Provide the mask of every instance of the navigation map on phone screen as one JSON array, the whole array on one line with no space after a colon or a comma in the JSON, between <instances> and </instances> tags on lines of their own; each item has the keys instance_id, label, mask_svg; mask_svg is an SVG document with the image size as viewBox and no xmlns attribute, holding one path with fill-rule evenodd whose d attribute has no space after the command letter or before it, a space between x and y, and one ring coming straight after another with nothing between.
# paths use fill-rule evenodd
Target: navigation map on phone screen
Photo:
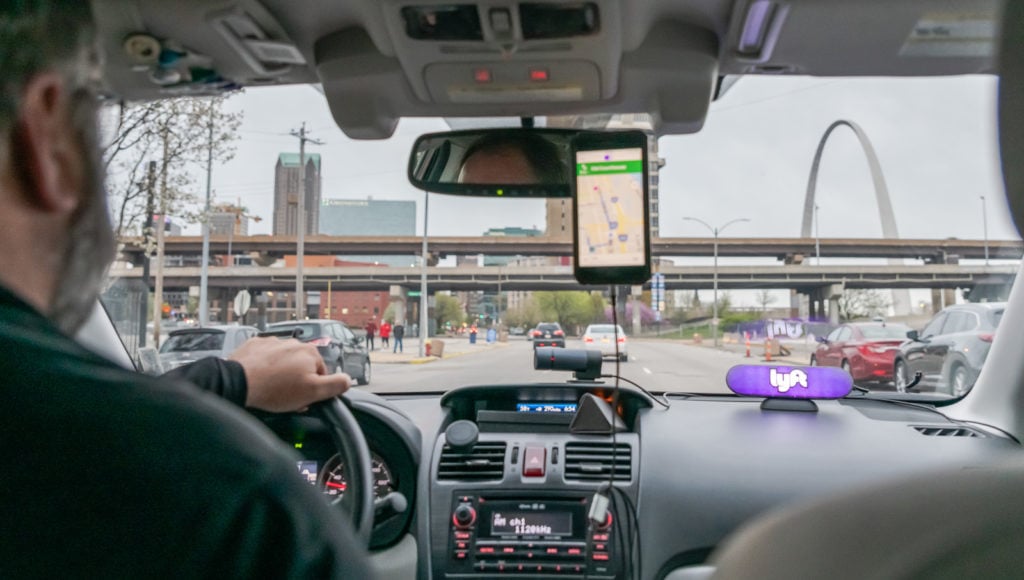
<instances>
[{"instance_id":1,"label":"navigation map on phone screen","mask_svg":"<svg viewBox=\"0 0 1024 580\"><path fill-rule=\"evenodd\" d=\"M583 151L576 151L578 236L578 265L585 268L641 266L645 264L645 227L643 148L631 148Z\"/></svg>"}]
</instances>

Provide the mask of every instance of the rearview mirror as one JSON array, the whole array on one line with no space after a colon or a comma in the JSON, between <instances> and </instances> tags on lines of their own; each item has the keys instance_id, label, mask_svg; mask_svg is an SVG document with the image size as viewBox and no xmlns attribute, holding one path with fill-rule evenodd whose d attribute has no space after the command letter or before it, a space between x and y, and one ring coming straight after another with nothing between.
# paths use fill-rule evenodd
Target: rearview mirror
<instances>
[{"instance_id":1,"label":"rearview mirror","mask_svg":"<svg viewBox=\"0 0 1024 580\"><path fill-rule=\"evenodd\" d=\"M906 334L907 338L915 342L920 340L918 331L914 330L910 330L906 332Z\"/></svg>"},{"instance_id":2,"label":"rearview mirror","mask_svg":"<svg viewBox=\"0 0 1024 580\"><path fill-rule=\"evenodd\" d=\"M413 146L408 167L409 182L419 189L437 193L489 197L510 197L565 198L571 197L571 178L570 147L572 139L579 132L571 129L487 129L428 134L420 137Z\"/></svg>"},{"instance_id":3,"label":"rearview mirror","mask_svg":"<svg viewBox=\"0 0 1024 580\"><path fill-rule=\"evenodd\" d=\"M822 344L828 344L829 342L828 338L824 336L818 336L817 338L816 336L816 341Z\"/></svg>"}]
</instances>

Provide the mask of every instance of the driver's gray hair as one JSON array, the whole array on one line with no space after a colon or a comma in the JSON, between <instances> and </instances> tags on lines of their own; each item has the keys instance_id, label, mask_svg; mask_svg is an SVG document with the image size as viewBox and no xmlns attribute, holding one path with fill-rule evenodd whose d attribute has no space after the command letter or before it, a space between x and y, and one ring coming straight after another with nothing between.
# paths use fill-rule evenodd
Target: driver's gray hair
<instances>
[{"instance_id":1,"label":"driver's gray hair","mask_svg":"<svg viewBox=\"0 0 1024 580\"><path fill-rule=\"evenodd\" d=\"M33 77L45 71L60 72L69 84L70 93L97 81L98 62L95 44L95 30L89 0L2 0L0 11L0 127L1 143L6 144L10 137L9 132L16 118L24 88Z\"/></svg>"}]
</instances>

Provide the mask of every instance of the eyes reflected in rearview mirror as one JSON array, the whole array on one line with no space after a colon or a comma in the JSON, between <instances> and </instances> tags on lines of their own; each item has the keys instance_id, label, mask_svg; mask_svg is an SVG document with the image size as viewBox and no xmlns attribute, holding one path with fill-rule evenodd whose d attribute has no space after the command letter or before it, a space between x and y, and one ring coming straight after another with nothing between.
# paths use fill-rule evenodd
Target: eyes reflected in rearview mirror
<instances>
[{"instance_id":1,"label":"eyes reflected in rearview mirror","mask_svg":"<svg viewBox=\"0 0 1024 580\"><path fill-rule=\"evenodd\" d=\"M486 129L432 134L421 136L414 145L409 164L409 180L417 188L432 192L462 195L493 197L571 197L570 144L577 131L561 129Z\"/></svg>"}]
</instances>

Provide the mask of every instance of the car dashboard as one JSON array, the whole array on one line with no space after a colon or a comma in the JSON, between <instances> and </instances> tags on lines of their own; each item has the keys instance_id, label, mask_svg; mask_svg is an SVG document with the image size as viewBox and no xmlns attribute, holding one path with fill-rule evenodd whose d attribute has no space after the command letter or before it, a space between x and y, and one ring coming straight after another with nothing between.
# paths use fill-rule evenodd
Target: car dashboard
<instances>
[{"instance_id":1,"label":"car dashboard","mask_svg":"<svg viewBox=\"0 0 1024 580\"><path fill-rule=\"evenodd\" d=\"M405 536L415 537L417 578L664 578L677 570L703 565L720 541L744 523L768 511L796 501L856 488L862 485L939 468L981 466L1021 451L1017 441L985 426L955 422L930 405L858 397L816 402L816 412L766 408L758 397L675 395L659 398L624 385L616 398L610 385L593 382L564 383L462 387L443 393L376 396L362 391L346 394L375 454L374 473L378 493L401 492L408 500L409 510L375 523L371 548L383 555ZM338 483L330 440L314 418L302 416L267 424L306 457L309 480L331 494L330 483ZM585 393L616 404L623 428L614 436L571 432L570 427L576 404ZM597 489L608 484L612 473L626 503L613 504L606 519L593 525L590 511ZM472 422L479 431L474 445L455 447L447 442L446 429L458 420Z\"/></svg>"}]
</instances>

